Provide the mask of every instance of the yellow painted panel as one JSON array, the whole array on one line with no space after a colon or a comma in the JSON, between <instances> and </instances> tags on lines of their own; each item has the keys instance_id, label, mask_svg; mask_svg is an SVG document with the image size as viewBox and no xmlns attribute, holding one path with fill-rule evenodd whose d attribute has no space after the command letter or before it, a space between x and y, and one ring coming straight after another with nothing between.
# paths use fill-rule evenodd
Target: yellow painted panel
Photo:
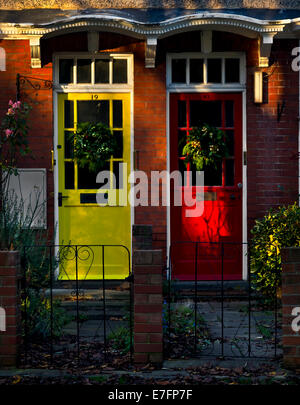
<instances>
[{"instance_id":1,"label":"yellow painted panel","mask_svg":"<svg viewBox=\"0 0 300 405\"><path fill-rule=\"evenodd\" d=\"M117 161L127 163L126 182L130 171L130 94L124 93L85 94L77 93L59 94L58 103L58 157L59 179L59 191L63 196L62 205L59 209L59 244L64 245L124 245L130 252L131 246L131 208L127 203L127 206L100 206L96 204L84 204L80 202L80 194L95 194L98 189L78 189L77 174L78 169L75 161L74 166L74 189L65 189L65 162L72 162L72 159L65 159L64 101L69 100L74 102L74 126L72 130L76 130L77 120L77 101L92 100L108 100L110 107L110 126L113 130L112 104L113 100L122 100L123 106L123 128L117 128L123 130L123 159L110 159L110 171L113 166L113 161ZM78 247L76 253L73 248L65 249L60 256L65 258L60 266L60 279L76 279L76 270L80 279L103 279L103 252L102 248L95 246L93 247ZM128 274L128 251L121 247L104 247L104 277L108 279L124 279ZM110 188L104 190L110 202L116 194L118 203L118 196L127 192L126 187L117 191ZM76 264L75 257L77 257L77 271Z\"/></svg>"}]
</instances>

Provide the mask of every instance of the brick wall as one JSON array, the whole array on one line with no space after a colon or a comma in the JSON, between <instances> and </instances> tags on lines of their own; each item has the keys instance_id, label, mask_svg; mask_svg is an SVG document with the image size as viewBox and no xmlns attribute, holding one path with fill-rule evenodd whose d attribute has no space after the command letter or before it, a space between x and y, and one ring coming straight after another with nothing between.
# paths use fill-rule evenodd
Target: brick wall
<instances>
[{"instance_id":1,"label":"brick wall","mask_svg":"<svg viewBox=\"0 0 300 405\"><path fill-rule=\"evenodd\" d=\"M295 316L291 315L294 308L298 308L297 312L300 317L300 248L287 248L281 250L282 264L282 299L283 323L282 340L284 357L283 358L284 365L287 367L300 369L300 330L298 332L293 330L292 325L293 320L296 320ZM300 327L300 318L296 324Z\"/></svg>"},{"instance_id":2,"label":"brick wall","mask_svg":"<svg viewBox=\"0 0 300 405\"><path fill-rule=\"evenodd\" d=\"M53 125L52 90L43 88L43 80L52 80L52 65L48 64L41 68L32 69L31 66L29 40L0 40L0 46L4 48L6 52L6 71L0 73L0 118L7 110L8 103L9 99L16 100L16 77L18 73L29 78L34 85L41 84L41 90L36 90L27 82L21 85L21 101L25 101L33 107L28 120L29 130L29 146L32 152L30 156L19 160L18 166L24 168L47 168L47 188L48 192L47 211L48 216L47 220L49 224L53 224L53 176L51 170L51 151L53 148Z\"/></svg>"},{"instance_id":3,"label":"brick wall","mask_svg":"<svg viewBox=\"0 0 300 405\"><path fill-rule=\"evenodd\" d=\"M132 245L133 251L138 250L151 250L153 246L152 245L152 225L133 225L132 230L132 235L133 241Z\"/></svg>"},{"instance_id":4,"label":"brick wall","mask_svg":"<svg viewBox=\"0 0 300 405\"><path fill-rule=\"evenodd\" d=\"M162 261L162 252L159 250L138 250L134 252L133 259L134 289L134 362L137 364L144 364L151 363L160 364L162 361L163 343L162 314L162 272L163 268Z\"/></svg>"},{"instance_id":5,"label":"brick wall","mask_svg":"<svg viewBox=\"0 0 300 405\"><path fill-rule=\"evenodd\" d=\"M298 113L299 73L292 70L291 66L293 58L291 54L293 48L298 46L298 40L274 40L270 58L270 68L257 69L258 61L258 44L256 39L250 39L237 35L221 32L215 32L213 36L213 51L239 51L246 52L247 76L246 113L247 135L247 186L248 230L252 227L255 218L262 217L270 208L295 202L298 198L298 159L294 157L298 149ZM253 104L253 74L255 70L261 70L268 75L268 102L261 104ZM279 122L277 115L277 109L281 107L283 102L286 102Z\"/></svg>"},{"instance_id":6,"label":"brick wall","mask_svg":"<svg viewBox=\"0 0 300 405\"><path fill-rule=\"evenodd\" d=\"M298 148L298 115L299 73L291 70L292 57L291 52L294 47L298 46L298 40L275 40L272 49L271 57L272 67L261 70L268 74L268 103L257 105L253 104L253 66L254 60L249 60L247 79L248 83L247 94L247 144L248 154L247 158L248 198L248 208L249 228L253 225L253 218L262 217L269 208L292 203L298 200L298 160L296 156ZM283 112L279 121L277 112L284 104Z\"/></svg>"},{"instance_id":7,"label":"brick wall","mask_svg":"<svg viewBox=\"0 0 300 405\"><path fill-rule=\"evenodd\" d=\"M247 135L248 221L248 229L252 227L254 219L263 216L270 207L294 202L298 195L298 161L295 155L298 149L298 73L291 70L291 50L299 44L297 40L275 40L272 48L271 67L263 69L268 75L269 87L269 100L268 104L254 105L253 100L253 74L258 62L258 40L223 32L213 32L213 51L246 51L247 61ZM145 69L145 46L142 40L111 33L100 33L99 50L105 52L128 52L134 54L134 148L136 152L136 168L149 174L153 170L167 170L166 107L166 52L201 52L200 31L193 31L172 36L158 41L156 69ZM87 39L85 33L78 33L42 40L42 56L45 66L41 69L30 69L29 40L0 40L0 45L7 50L7 72L0 72L0 110L4 112L9 98L15 98L16 91L15 82L17 73L44 79L52 79L52 52L63 51L87 51ZM25 167L46 167L48 176L48 224L53 228L53 176L51 171L51 151L53 143L52 102L52 90L33 90L28 84L21 94L23 98L31 101L34 107L30 122L30 136L34 159L27 159L19 165ZM166 207L135 207L135 224L153 225L153 249L163 249L163 257L166 253ZM277 109L282 107L284 101L285 105L279 122L277 118Z\"/></svg>"},{"instance_id":8,"label":"brick wall","mask_svg":"<svg viewBox=\"0 0 300 405\"><path fill-rule=\"evenodd\" d=\"M0 251L0 307L4 309L5 313L5 317L6 331L0 331L0 367L16 367L18 358L18 349L21 337L20 330L21 325L20 308L20 292L19 288L20 280L20 257L18 252Z\"/></svg>"}]
</instances>

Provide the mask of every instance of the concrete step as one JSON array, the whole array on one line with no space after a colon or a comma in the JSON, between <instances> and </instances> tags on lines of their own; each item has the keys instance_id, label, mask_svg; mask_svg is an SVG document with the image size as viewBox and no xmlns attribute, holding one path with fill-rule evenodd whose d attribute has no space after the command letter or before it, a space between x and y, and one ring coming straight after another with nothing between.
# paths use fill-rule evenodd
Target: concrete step
<instances>
[{"instance_id":1,"label":"concrete step","mask_svg":"<svg viewBox=\"0 0 300 405\"><path fill-rule=\"evenodd\" d=\"M103 294L103 289L78 289L78 297L80 301L86 301L84 302L93 301L98 301L102 300L105 295L105 302L112 301L129 301L130 297L130 291L126 290L120 290L122 291L106 289ZM77 290L69 288L68 289L54 288L52 292L53 299L57 299L63 301L76 301L77 297ZM50 291L49 288L46 292L46 296L50 297Z\"/></svg>"},{"instance_id":2,"label":"concrete step","mask_svg":"<svg viewBox=\"0 0 300 405\"><path fill-rule=\"evenodd\" d=\"M103 289L103 281L101 280L78 280L78 285L80 289L91 290ZM129 283L124 279L122 280L105 280L104 283L105 289L111 289L116 290L121 289L129 289ZM53 288L58 289L76 289L77 284L75 280L57 280L54 284Z\"/></svg>"}]
</instances>

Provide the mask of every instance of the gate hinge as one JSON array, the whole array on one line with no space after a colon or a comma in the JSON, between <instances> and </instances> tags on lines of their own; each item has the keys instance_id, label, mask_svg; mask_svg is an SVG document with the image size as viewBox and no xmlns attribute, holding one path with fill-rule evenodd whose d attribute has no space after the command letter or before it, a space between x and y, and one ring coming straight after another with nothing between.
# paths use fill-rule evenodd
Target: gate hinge
<instances>
[{"instance_id":1,"label":"gate hinge","mask_svg":"<svg viewBox=\"0 0 300 405\"><path fill-rule=\"evenodd\" d=\"M247 164L247 151L244 151L243 154L243 165L246 166Z\"/></svg>"}]
</instances>

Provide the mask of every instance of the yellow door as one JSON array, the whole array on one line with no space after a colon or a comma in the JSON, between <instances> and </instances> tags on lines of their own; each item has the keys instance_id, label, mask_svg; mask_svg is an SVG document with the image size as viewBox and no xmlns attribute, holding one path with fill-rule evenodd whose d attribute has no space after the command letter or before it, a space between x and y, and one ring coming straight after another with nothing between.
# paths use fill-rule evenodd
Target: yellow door
<instances>
[{"instance_id":1,"label":"yellow door","mask_svg":"<svg viewBox=\"0 0 300 405\"><path fill-rule=\"evenodd\" d=\"M59 212L59 244L64 245L86 245L75 248L71 247L61 252L60 279L76 279L76 270L79 279L103 279L103 249L100 245L124 245L130 252L131 244L131 228L130 205L126 204L127 196L127 183L130 167L130 94L124 93L109 93L99 94L69 93L58 95L58 143L57 147L59 182L58 208ZM101 122L110 127L119 145L119 153L108 160L104 169L115 175L116 181L105 182L102 184L96 183L97 173L91 173L85 168L79 167L72 157L72 142L70 142L70 133L76 131L77 124L82 122ZM123 248L116 246L104 247L104 259L105 279L124 279L128 274L128 252ZM100 204L95 195L101 186Z\"/></svg>"}]
</instances>

